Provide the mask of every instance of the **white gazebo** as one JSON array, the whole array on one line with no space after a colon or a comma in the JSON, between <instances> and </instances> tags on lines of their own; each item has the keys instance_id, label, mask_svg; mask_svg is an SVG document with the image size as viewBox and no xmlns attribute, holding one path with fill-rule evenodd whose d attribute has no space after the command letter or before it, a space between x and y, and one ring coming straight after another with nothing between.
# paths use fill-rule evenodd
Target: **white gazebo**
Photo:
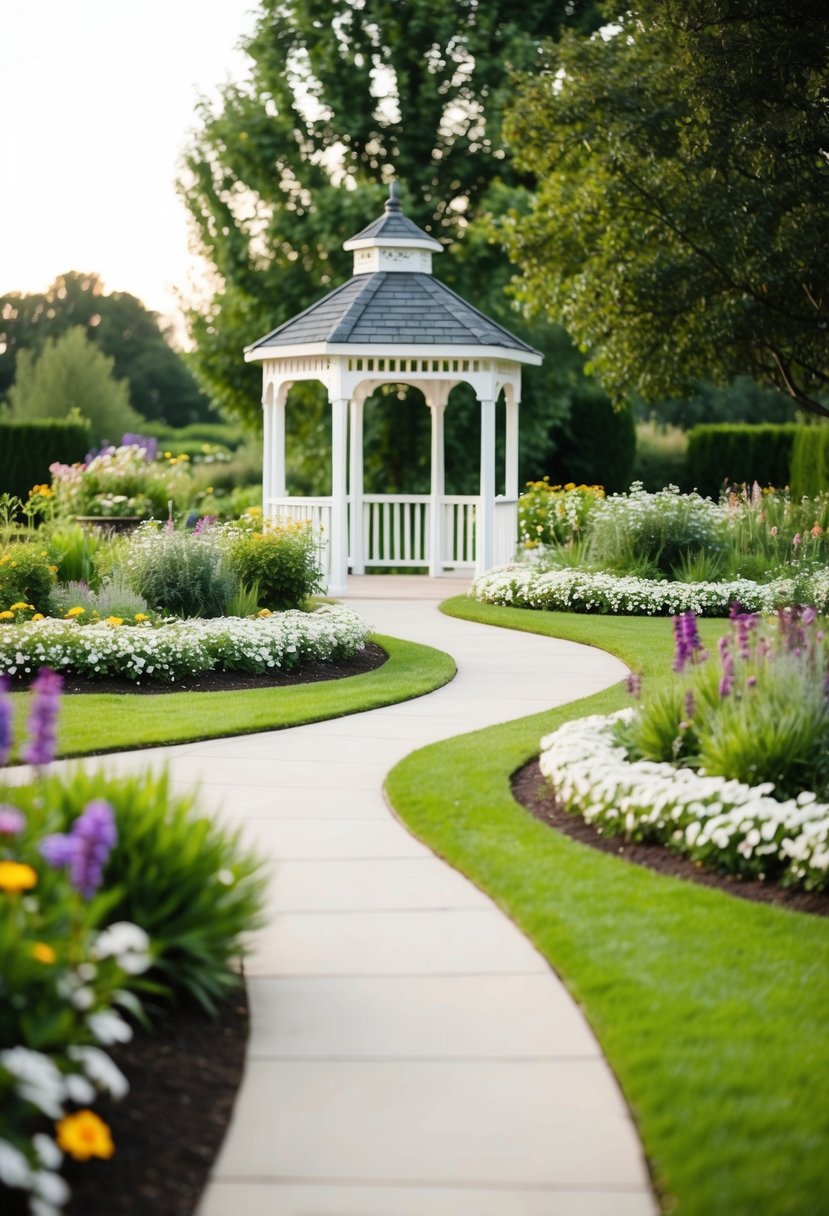
<instances>
[{"instance_id":1,"label":"white gazebo","mask_svg":"<svg viewBox=\"0 0 829 1216\"><path fill-rule=\"evenodd\" d=\"M455 294L432 275L432 254L441 252L443 246L402 214L394 181L382 216L342 246L355 254L352 278L304 311L246 348L245 359L263 364L264 457L263 506L264 516L311 520L327 539L322 556L330 594L344 594L348 569L356 574L382 567L426 567L433 576L450 569L469 568L478 574L511 560L517 540L518 424L522 364L540 365L540 354ZM365 495L363 485L363 413L365 401L382 385L409 385L421 390L431 413L431 487L429 495ZM302 380L318 380L325 386L332 409L332 495L315 499L287 495L285 437L286 408L291 387ZM463 382L472 386L481 407L480 480L477 496L446 496L444 481L444 416L452 388ZM503 392L506 412L505 495L496 497L496 404Z\"/></svg>"}]
</instances>

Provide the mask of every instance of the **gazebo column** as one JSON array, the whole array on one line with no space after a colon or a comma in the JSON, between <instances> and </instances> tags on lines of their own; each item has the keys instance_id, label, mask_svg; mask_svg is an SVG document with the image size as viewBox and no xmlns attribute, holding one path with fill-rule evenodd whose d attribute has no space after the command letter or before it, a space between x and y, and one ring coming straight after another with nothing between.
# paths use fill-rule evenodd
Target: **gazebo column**
<instances>
[{"instance_id":1,"label":"gazebo column","mask_svg":"<svg viewBox=\"0 0 829 1216\"><path fill-rule=\"evenodd\" d=\"M274 496L273 487L273 465L274 461L273 444L273 404L268 393L262 400L263 416L263 500L262 504L263 518L268 518L270 511L269 501Z\"/></svg>"},{"instance_id":2,"label":"gazebo column","mask_svg":"<svg viewBox=\"0 0 829 1216\"><path fill-rule=\"evenodd\" d=\"M431 477L430 500L429 549L429 574L433 577L443 576L443 543L444 539L443 520L443 501L445 493L445 459L444 418L448 394L442 393L426 399L431 415Z\"/></svg>"},{"instance_id":3,"label":"gazebo column","mask_svg":"<svg viewBox=\"0 0 829 1216\"><path fill-rule=\"evenodd\" d=\"M364 472L363 422L364 412L364 400L361 398L350 401L350 465L349 488L350 510L350 547L351 569L354 574L361 575L365 573L365 561L363 523Z\"/></svg>"},{"instance_id":4,"label":"gazebo column","mask_svg":"<svg viewBox=\"0 0 829 1216\"><path fill-rule=\"evenodd\" d=\"M331 400L332 418L332 484L329 547L329 570L328 593L336 596L345 594L348 562L347 489L347 426L349 403L348 398L336 398Z\"/></svg>"},{"instance_id":5,"label":"gazebo column","mask_svg":"<svg viewBox=\"0 0 829 1216\"><path fill-rule=\"evenodd\" d=\"M519 491L518 475L519 471L519 402L507 396L506 405L506 443L505 466L505 497L509 500L517 499Z\"/></svg>"},{"instance_id":6,"label":"gazebo column","mask_svg":"<svg viewBox=\"0 0 829 1216\"><path fill-rule=\"evenodd\" d=\"M272 427L272 482L271 493L273 497L280 498L285 497L287 493L286 460L286 398L281 394L271 407L273 416Z\"/></svg>"},{"instance_id":7,"label":"gazebo column","mask_svg":"<svg viewBox=\"0 0 829 1216\"><path fill-rule=\"evenodd\" d=\"M495 458L495 432L496 403L494 399L480 399L481 417L480 498L476 524L476 576L480 576L494 565L494 542Z\"/></svg>"}]
</instances>

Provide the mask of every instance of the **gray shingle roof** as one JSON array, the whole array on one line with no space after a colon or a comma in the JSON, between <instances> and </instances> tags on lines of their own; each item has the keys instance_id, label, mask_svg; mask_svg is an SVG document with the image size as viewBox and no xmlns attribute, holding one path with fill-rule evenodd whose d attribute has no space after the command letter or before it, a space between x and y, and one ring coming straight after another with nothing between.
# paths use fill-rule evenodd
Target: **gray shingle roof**
<instances>
[{"instance_id":1,"label":"gray shingle roof","mask_svg":"<svg viewBox=\"0 0 829 1216\"><path fill-rule=\"evenodd\" d=\"M333 343L360 346L391 343L446 346L479 345L536 353L533 348L473 307L438 280L425 273L379 271L355 276L304 311L252 344L249 349L318 343ZM405 218L392 215L389 219Z\"/></svg>"},{"instance_id":2,"label":"gray shingle roof","mask_svg":"<svg viewBox=\"0 0 829 1216\"><path fill-rule=\"evenodd\" d=\"M432 242L440 247L439 242L419 227L411 220L400 212L388 211L355 235L346 244L347 248L354 242L372 238L414 240Z\"/></svg>"}]
</instances>

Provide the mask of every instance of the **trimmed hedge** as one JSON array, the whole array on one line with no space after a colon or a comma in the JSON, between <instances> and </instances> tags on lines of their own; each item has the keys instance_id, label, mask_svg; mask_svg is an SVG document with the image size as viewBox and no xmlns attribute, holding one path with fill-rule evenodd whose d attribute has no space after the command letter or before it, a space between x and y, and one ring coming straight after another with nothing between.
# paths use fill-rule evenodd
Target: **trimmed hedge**
<instances>
[{"instance_id":1,"label":"trimmed hedge","mask_svg":"<svg viewBox=\"0 0 829 1216\"><path fill-rule=\"evenodd\" d=\"M724 485L751 484L756 481L760 486L770 485L781 488L790 484L790 469L795 438L801 428L811 431L815 428L802 428L796 424L707 424L694 427L689 433L686 462L687 480L701 494L717 499Z\"/></svg>"},{"instance_id":2,"label":"trimmed hedge","mask_svg":"<svg viewBox=\"0 0 829 1216\"><path fill-rule=\"evenodd\" d=\"M795 437L792 452L790 472L790 483L793 496L798 498L802 496L816 497L821 491L829 490L829 425L824 424L817 425L800 426Z\"/></svg>"},{"instance_id":3,"label":"trimmed hedge","mask_svg":"<svg viewBox=\"0 0 829 1216\"><path fill-rule=\"evenodd\" d=\"M30 421L0 421L0 493L8 492L25 500L33 486L51 482L49 467L55 460L67 464L83 461L92 444L88 424L52 419L41 419Z\"/></svg>"}]
</instances>

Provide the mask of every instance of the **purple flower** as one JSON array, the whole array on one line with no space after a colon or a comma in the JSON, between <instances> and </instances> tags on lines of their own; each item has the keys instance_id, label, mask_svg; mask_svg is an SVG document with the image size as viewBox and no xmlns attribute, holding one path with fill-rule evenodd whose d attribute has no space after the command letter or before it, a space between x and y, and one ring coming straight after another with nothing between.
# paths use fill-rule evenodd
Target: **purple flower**
<instances>
[{"instance_id":1,"label":"purple flower","mask_svg":"<svg viewBox=\"0 0 829 1216\"><path fill-rule=\"evenodd\" d=\"M16 835L25 829L26 821L25 817L21 811L15 807L8 804L2 804L0 807L0 835Z\"/></svg>"},{"instance_id":2,"label":"purple flower","mask_svg":"<svg viewBox=\"0 0 829 1216\"><path fill-rule=\"evenodd\" d=\"M63 682L62 677L47 667L42 667L32 685L34 698L27 725L28 740L21 753L22 757L26 763L39 767L49 764L54 757L56 746L56 729L60 703L60 693Z\"/></svg>"},{"instance_id":3,"label":"purple flower","mask_svg":"<svg viewBox=\"0 0 829 1216\"><path fill-rule=\"evenodd\" d=\"M641 694L641 675L631 671L626 678L626 686L628 693L638 699Z\"/></svg>"},{"instance_id":4,"label":"purple flower","mask_svg":"<svg viewBox=\"0 0 829 1216\"><path fill-rule=\"evenodd\" d=\"M689 723L693 719L695 712L695 698L692 690L688 689L685 694L684 701L684 714Z\"/></svg>"},{"instance_id":5,"label":"purple flower","mask_svg":"<svg viewBox=\"0 0 829 1216\"><path fill-rule=\"evenodd\" d=\"M694 612L690 611L673 617L674 636L676 647L673 670L678 673L682 672L689 661L693 661L698 652L700 660L704 658L705 654L697 627L696 616Z\"/></svg>"},{"instance_id":6,"label":"purple flower","mask_svg":"<svg viewBox=\"0 0 829 1216\"><path fill-rule=\"evenodd\" d=\"M723 674L720 680L718 688L720 698L724 699L729 696L733 686L733 678L727 674Z\"/></svg>"},{"instance_id":7,"label":"purple flower","mask_svg":"<svg viewBox=\"0 0 829 1216\"><path fill-rule=\"evenodd\" d=\"M125 433L122 437L121 442L121 446L135 446L140 448L144 451L146 460L149 462L155 460L158 449L158 440L154 437L145 436L138 433Z\"/></svg>"},{"instance_id":8,"label":"purple flower","mask_svg":"<svg viewBox=\"0 0 829 1216\"><path fill-rule=\"evenodd\" d=\"M198 519L193 529L193 536L198 535L202 533L212 526L217 520L217 516L213 515L205 515Z\"/></svg>"},{"instance_id":9,"label":"purple flower","mask_svg":"<svg viewBox=\"0 0 829 1216\"><path fill-rule=\"evenodd\" d=\"M0 767L5 765L11 748L12 740L13 710L12 703L8 694L9 684L8 678L3 675L0 679Z\"/></svg>"},{"instance_id":10,"label":"purple flower","mask_svg":"<svg viewBox=\"0 0 829 1216\"><path fill-rule=\"evenodd\" d=\"M88 804L81 816L76 820L68 834L57 834L45 837L40 843L40 851L46 862L56 868L68 868L71 885L86 899L90 899L101 884L104 868L117 838L113 809L109 803L103 800L94 800Z\"/></svg>"}]
</instances>

